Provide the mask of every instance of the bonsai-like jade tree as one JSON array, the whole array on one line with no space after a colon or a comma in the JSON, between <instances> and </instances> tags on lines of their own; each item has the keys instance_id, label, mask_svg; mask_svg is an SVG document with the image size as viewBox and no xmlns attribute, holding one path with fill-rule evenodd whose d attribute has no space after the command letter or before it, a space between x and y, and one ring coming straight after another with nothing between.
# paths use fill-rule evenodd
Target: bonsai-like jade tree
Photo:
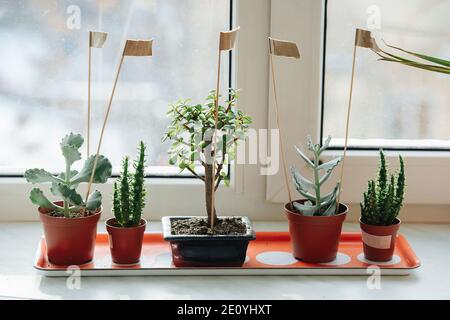
<instances>
[{"instance_id":1,"label":"bonsai-like jade tree","mask_svg":"<svg viewBox=\"0 0 450 320\"><path fill-rule=\"evenodd\" d=\"M336 213L337 203L337 197L340 190L340 184L336 183L335 187L331 192L324 194L321 188L331 175L334 169L342 159L342 157L335 158L326 163L321 164L320 159L321 154L327 149L331 140L329 135L322 147L321 145L312 143L311 136L307 135L307 148L313 155L312 161L300 148L295 147L297 152L306 164L313 172L313 181L306 178L294 167L290 167L294 184L297 190L307 201L303 204L296 202L293 203L294 208L306 216L331 216Z\"/></svg>"},{"instance_id":2,"label":"bonsai-like jade tree","mask_svg":"<svg viewBox=\"0 0 450 320\"><path fill-rule=\"evenodd\" d=\"M120 227L134 227L138 226L141 220L142 212L145 206L145 202L146 190L144 185L145 171L145 145L141 140L140 144L138 157L133 164L134 170L134 174L129 172L129 157L124 157L122 165L122 171L120 177L114 182L113 201L113 210L116 222Z\"/></svg>"},{"instance_id":3,"label":"bonsai-like jade tree","mask_svg":"<svg viewBox=\"0 0 450 320\"><path fill-rule=\"evenodd\" d=\"M235 159L237 142L244 139L252 120L241 111L234 108L238 98L238 91L230 88L229 97L224 106L218 105L218 117L217 134L214 135L215 124L214 118L216 93L213 89L207 97L205 104L190 104L190 100L180 100L170 106L167 114L172 120L162 141L169 139L172 143L169 153L169 163L178 166L181 171L187 170L200 180L204 181L205 189L206 208L209 226L215 225L217 217L216 212L212 212L212 185L215 180L214 190L216 191L222 181L228 186L229 180L226 167L229 162ZM214 147L212 142L215 135L218 142ZM204 170L204 175L199 170L199 164ZM213 165L215 177L213 181Z\"/></svg>"},{"instance_id":4,"label":"bonsai-like jade tree","mask_svg":"<svg viewBox=\"0 0 450 320\"><path fill-rule=\"evenodd\" d=\"M37 188L32 189L30 196L32 203L42 208L51 210L50 214L54 216L62 216L68 218L73 218L80 217L87 214L94 213L101 207L102 196L99 191L95 191L89 195L86 203L83 198L76 190L80 183L88 183L90 179L94 165L95 159L95 155L89 157L85 162L83 168L79 172L71 169L72 165L77 161L81 160L81 154L79 150L83 144L84 140L81 135L70 133L63 138L60 144L61 150L65 160L65 171L56 176L43 169L30 169L26 171L24 175L27 181L33 184L40 183L51 183L50 192L64 201L62 207L52 202L46 197L41 189ZM96 167L93 183L105 183L112 173L112 166L110 162L106 157L99 155L98 161Z\"/></svg>"},{"instance_id":5,"label":"bonsai-like jade tree","mask_svg":"<svg viewBox=\"0 0 450 320\"><path fill-rule=\"evenodd\" d=\"M405 186L404 159L399 155L400 168L398 172L399 173L391 174L388 180L388 166L385 157L384 152L380 149L380 163L377 181L371 180L368 183L368 188L363 197L363 203L360 204L361 208L361 219L363 223L371 225L386 226L393 225L403 204Z\"/></svg>"}]
</instances>

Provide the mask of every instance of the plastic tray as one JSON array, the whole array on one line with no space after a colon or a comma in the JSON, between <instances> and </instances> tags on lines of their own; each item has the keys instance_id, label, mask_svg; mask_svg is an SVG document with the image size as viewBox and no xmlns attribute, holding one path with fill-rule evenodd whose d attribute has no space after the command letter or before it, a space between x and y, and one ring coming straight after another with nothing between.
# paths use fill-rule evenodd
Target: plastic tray
<instances>
[{"instance_id":1,"label":"plastic tray","mask_svg":"<svg viewBox=\"0 0 450 320\"><path fill-rule=\"evenodd\" d=\"M391 261L383 263L369 261L364 258L360 233L342 233L340 243L339 252L335 261L329 263L319 264L306 263L294 259L291 253L291 246L288 232L258 232L256 240L250 243L245 264L239 268L177 268L172 265L170 249L168 244L159 233L145 233L141 261L136 265L114 265L110 257L108 236L105 232L97 235L94 261L79 267L82 276L133 276L156 275L302 275L368 275L374 273L368 268L379 267L382 275L408 275L411 270L420 267L420 262L404 236L398 235L394 257ZM73 270L68 270L68 266L59 266L51 264L47 259L45 238L41 238L38 248L34 267L42 274L46 276L69 276L73 274Z\"/></svg>"}]
</instances>

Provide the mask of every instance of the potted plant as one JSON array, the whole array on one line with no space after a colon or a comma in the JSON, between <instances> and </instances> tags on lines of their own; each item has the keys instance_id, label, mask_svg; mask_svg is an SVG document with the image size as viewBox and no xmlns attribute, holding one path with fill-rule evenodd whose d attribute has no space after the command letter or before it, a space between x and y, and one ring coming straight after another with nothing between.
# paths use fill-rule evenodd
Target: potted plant
<instances>
[{"instance_id":1,"label":"potted plant","mask_svg":"<svg viewBox=\"0 0 450 320\"><path fill-rule=\"evenodd\" d=\"M129 173L129 157L124 157L122 165L122 171L118 179L114 182L113 201L113 207L114 217L106 221L106 227L109 237L110 249L113 262L117 264L135 264L139 262L142 249L142 244L147 221L141 217L143 209L145 206L145 198L146 192L144 184L145 170L145 145L141 140L139 148L139 154L134 163L134 173Z\"/></svg>"},{"instance_id":2,"label":"potted plant","mask_svg":"<svg viewBox=\"0 0 450 320\"><path fill-rule=\"evenodd\" d=\"M65 171L56 176L43 169L28 169L24 175L27 181L33 184L38 183L51 183L50 192L61 200L51 202L38 187L31 190L30 197L32 203L39 206L38 210L43 226L47 249L48 258L50 262L59 265L81 265L93 259L97 223L102 212L102 197L99 191L95 191L90 194L85 202L80 194L76 190L80 184L89 182L95 162L95 156L88 157L81 171L72 170L72 165L77 161L82 159L79 150L84 141L82 135L70 133L63 138L60 144L61 150L65 160ZM112 173L112 167L110 162L106 157L99 155L92 183L105 183Z\"/></svg>"},{"instance_id":3,"label":"potted plant","mask_svg":"<svg viewBox=\"0 0 450 320\"><path fill-rule=\"evenodd\" d=\"M307 147L314 157L311 159L301 150L297 147L294 147L313 174L313 180L306 179L296 168L291 167L292 176L294 184L297 190L305 199L291 202L285 205L285 212L289 221L289 229L293 250L293 254L295 258L306 262L319 263L323 263L332 261L336 258L343 221L345 220L349 208L344 204L337 205L337 200L341 185L337 182L332 191L328 193L323 192L323 186L332 174L334 168L338 165L342 158L338 157L326 163L321 163L320 158L321 154L327 149L331 140L331 136L327 138L322 147L318 144L314 145L311 140L311 136L307 136Z\"/></svg>"},{"instance_id":4,"label":"potted plant","mask_svg":"<svg viewBox=\"0 0 450 320\"><path fill-rule=\"evenodd\" d=\"M226 170L228 163L234 159L235 155L237 142L245 138L251 119L241 111L234 108L238 97L236 90L230 89L229 96L225 106L218 106L218 124L217 128L222 134L221 142L214 147L213 141L215 124L215 91L211 91L206 100L205 104L190 104L188 100L179 101L170 106L168 113L172 121L163 140L169 139L173 142L169 152L170 164L178 166L182 171L187 170L204 182L207 217L183 217L179 216L163 217L164 239L170 241L174 266L241 266L245 260L247 247L250 240L255 240L255 235L250 220L246 217L227 217L217 218L216 212L212 209L213 195L212 189L217 190L222 180L228 187L229 183L229 177ZM202 174L200 167L204 170Z\"/></svg>"},{"instance_id":5,"label":"potted plant","mask_svg":"<svg viewBox=\"0 0 450 320\"><path fill-rule=\"evenodd\" d=\"M369 180L367 190L363 196L363 201L360 205L361 211L360 225L362 232L363 245L365 258L372 261L388 261L392 259L395 247L396 238L401 222L398 215L403 204L405 186L404 159L399 155L400 168L397 173L388 175L388 168L385 157L384 152L380 149L380 163L377 181Z\"/></svg>"}]
</instances>

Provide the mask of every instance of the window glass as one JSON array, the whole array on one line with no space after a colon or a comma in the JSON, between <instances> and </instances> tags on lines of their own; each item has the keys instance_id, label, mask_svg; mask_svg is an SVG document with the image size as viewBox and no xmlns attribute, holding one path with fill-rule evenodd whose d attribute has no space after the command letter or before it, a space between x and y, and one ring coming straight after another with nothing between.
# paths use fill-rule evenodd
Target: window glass
<instances>
[{"instance_id":1,"label":"window glass","mask_svg":"<svg viewBox=\"0 0 450 320\"><path fill-rule=\"evenodd\" d=\"M59 171L64 165L58 144L65 133L72 132L86 134L88 55L88 30L99 30L109 32L108 39L102 49L92 48L92 115L91 154L95 150L117 66L126 39L154 39L153 57L127 57L124 62L105 135L101 153L107 155L116 167L124 155L135 156L138 143L141 139L148 144L148 160L155 173L166 173L179 172L176 168L169 168L167 164L168 145L160 142L169 120L166 116L167 105L181 98L191 98L202 103L210 90L214 88L217 66L217 51L219 31L229 30L230 0L144 0L121 1L115 0L51 1L11 0L1 2L0 7L0 106L0 174L22 174L25 168L38 167ZM222 59L222 91L227 87L229 75L228 59Z\"/></svg>"},{"instance_id":2,"label":"window glass","mask_svg":"<svg viewBox=\"0 0 450 320\"><path fill-rule=\"evenodd\" d=\"M450 148L450 76L443 74L433 73L386 62L379 62L376 55L368 49L358 49L349 139L351 147L379 147L433 149ZM335 146L343 146L344 129L349 93L354 36L356 27L372 30L379 44L385 49L382 39L387 43L413 51L450 60L450 21L448 17L450 10L450 0L329 0L327 6L326 55L324 97L323 136L330 134L335 138L333 142Z\"/></svg>"}]
</instances>

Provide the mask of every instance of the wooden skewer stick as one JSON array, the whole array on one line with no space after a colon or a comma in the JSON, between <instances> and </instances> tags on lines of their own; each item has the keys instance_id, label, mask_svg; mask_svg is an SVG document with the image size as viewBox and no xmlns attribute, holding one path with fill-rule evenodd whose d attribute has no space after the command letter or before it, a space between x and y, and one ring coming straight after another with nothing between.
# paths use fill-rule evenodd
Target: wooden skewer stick
<instances>
[{"instance_id":1,"label":"wooden skewer stick","mask_svg":"<svg viewBox=\"0 0 450 320\"><path fill-rule=\"evenodd\" d=\"M92 51L92 47L98 48L102 48L107 38L108 33L102 32L97 32L89 31L89 35L88 58L88 99L87 122L87 152L86 156L88 159L90 152L90 137L91 103L91 73Z\"/></svg>"},{"instance_id":2,"label":"wooden skewer stick","mask_svg":"<svg viewBox=\"0 0 450 320\"><path fill-rule=\"evenodd\" d=\"M218 110L219 100L220 82L221 60L221 55L222 51L231 51L234 47L238 31L239 31L240 27L238 27L230 31L220 33L219 41L218 60L217 80L216 85L215 107L214 114L214 130L211 144L212 158L212 169L211 202L211 228L213 231L214 227L216 218L215 207L215 185L216 183L215 179L216 171L215 173L216 152L217 154L216 145L216 134L218 127Z\"/></svg>"},{"instance_id":3,"label":"wooden skewer stick","mask_svg":"<svg viewBox=\"0 0 450 320\"><path fill-rule=\"evenodd\" d=\"M117 84L123 63L125 56L152 56L152 40L127 40L118 66L114 82L107 109L106 113L101 130L100 137L96 152L95 158L86 196L86 202L87 202L91 189L96 169L103 139L104 133L109 116Z\"/></svg>"},{"instance_id":4,"label":"wooden skewer stick","mask_svg":"<svg viewBox=\"0 0 450 320\"><path fill-rule=\"evenodd\" d=\"M276 40L270 37L269 38L269 63L271 68L272 84L274 96L275 107L276 121L277 127L279 131L280 137L280 149L285 181L289 199L289 204L292 205L292 196L291 191L289 185L289 181L287 169L287 165L285 157L285 152L283 140L283 136L280 123L278 98L277 95L277 90L273 59L273 55L279 56L292 57L298 59L300 58L300 54L296 43L286 41Z\"/></svg>"},{"instance_id":5,"label":"wooden skewer stick","mask_svg":"<svg viewBox=\"0 0 450 320\"><path fill-rule=\"evenodd\" d=\"M346 117L345 136L344 148L342 161L340 175L340 179L339 190L337 198L336 207L336 213L340 212L339 211L341 192L343 184L345 164L348 149L349 129L351 114L353 94L356 61L357 47L366 48L370 49L378 53L379 49L377 44L370 31L365 30L357 28L355 34L355 42L353 50L352 68L349 95L349 100Z\"/></svg>"},{"instance_id":6,"label":"wooden skewer stick","mask_svg":"<svg viewBox=\"0 0 450 320\"><path fill-rule=\"evenodd\" d=\"M336 211L338 214L340 203L340 198L344 175L345 160L347 155L348 145L349 126L350 120L352 101L355 72L356 54L356 50L357 46L355 44L353 52L352 70L350 88L349 98L349 102L347 110L346 120L345 133L345 138L343 155L340 174L340 179L339 190L337 198L336 207Z\"/></svg>"}]
</instances>

